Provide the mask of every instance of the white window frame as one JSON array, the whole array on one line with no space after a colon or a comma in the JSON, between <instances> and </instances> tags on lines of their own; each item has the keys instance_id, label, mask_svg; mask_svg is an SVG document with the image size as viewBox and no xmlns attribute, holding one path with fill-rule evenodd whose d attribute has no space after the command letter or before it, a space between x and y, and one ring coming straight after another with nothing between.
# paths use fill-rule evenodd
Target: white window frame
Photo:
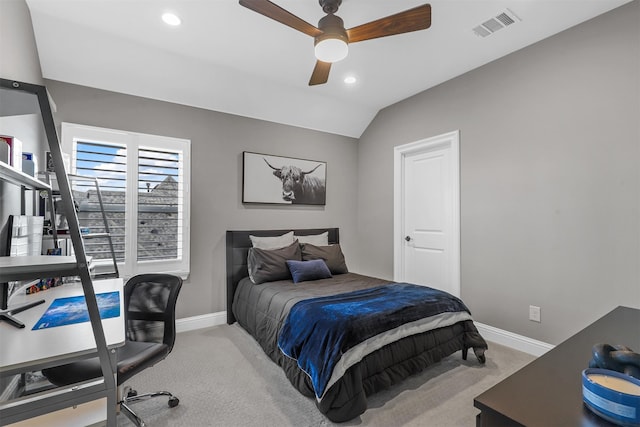
<instances>
[{"instance_id":1,"label":"white window frame","mask_svg":"<svg viewBox=\"0 0 640 427\"><path fill-rule=\"evenodd\" d=\"M125 278L144 273L169 273L178 275L184 279L188 277L190 270L190 173L191 161L190 152L191 140L177 138L110 129L63 122L61 128L62 151L70 156L70 173L76 173L76 142L81 141L125 145L127 149L127 183L125 213L125 263L118 262L119 274ZM138 199L137 183L138 179L138 161L128 161L132 157L128 154L144 147L168 150L181 150L183 157L183 203L181 215L184 221L182 228L183 239L182 258L177 260L153 260L137 261L137 223ZM110 260L105 263L110 264Z\"/></svg>"}]
</instances>

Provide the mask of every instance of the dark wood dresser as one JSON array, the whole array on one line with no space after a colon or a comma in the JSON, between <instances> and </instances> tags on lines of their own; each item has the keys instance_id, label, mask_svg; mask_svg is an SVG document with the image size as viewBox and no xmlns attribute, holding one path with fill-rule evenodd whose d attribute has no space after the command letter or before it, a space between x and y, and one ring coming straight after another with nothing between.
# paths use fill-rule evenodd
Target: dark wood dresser
<instances>
[{"instance_id":1,"label":"dark wood dresser","mask_svg":"<svg viewBox=\"0 0 640 427\"><path fill-rule=\"evenodd\" d=\"M583 405L582 394L581 371L586 369L592 356L591 352L594 344L601 343L625 345L640 353L640 310L626 307L618 307L537 359L474 399L474 406L482 411L477 418L476 426L542 426L546 427L561 426L565 427L614 426L594 414Z\"/></svg>"}]
</instances>

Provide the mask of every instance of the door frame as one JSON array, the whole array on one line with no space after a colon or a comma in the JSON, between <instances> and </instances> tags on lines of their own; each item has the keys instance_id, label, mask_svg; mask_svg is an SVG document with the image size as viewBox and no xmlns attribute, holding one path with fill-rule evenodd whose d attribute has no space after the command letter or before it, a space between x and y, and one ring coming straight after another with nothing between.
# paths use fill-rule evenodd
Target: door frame
<instances>
[{"instance_id":1,"label":"door frame","mask_svg":"<svg viewBox=\"0 0 640 427\"><path fill-rule=\"evenodd\" d=\"M451 283L455 296L460 296L460 255L461 251L460 236L460 169L459 130L458 130L394 147L394 270L393 275L396 282L404 281L402 266L404 262L404 254L403 249L405 232L403 191L404 187L404 161L406 156L414 154L442 149L450 149L451 158L450 173L452 192L452 231L450 241L452 250L451 255Z\"/></svg>"}]
</instances>

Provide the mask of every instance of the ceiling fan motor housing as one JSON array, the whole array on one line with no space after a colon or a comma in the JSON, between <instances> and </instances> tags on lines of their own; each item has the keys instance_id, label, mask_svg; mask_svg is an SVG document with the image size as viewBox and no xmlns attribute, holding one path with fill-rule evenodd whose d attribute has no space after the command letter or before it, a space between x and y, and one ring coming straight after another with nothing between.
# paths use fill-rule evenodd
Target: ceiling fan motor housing
<instances>
[{"instance_id":1,"label":"ceiling fan motor housing","mask_svg":"<svg viewBox=\"0 0 640 427\"><path fill-rule=\"evenodd\" d=\"M342 2L342 0L319 0L319 4L320 4L324 12L328 14L334 14L338 9Z\"/></svg>"},{"instance_id":2,"label":"ceiling fan motor housing","mask_svg":"<svg viewBox=\"0 0 640 427\"><path fill-rule=\"evenodd\" d=\"M341 40L348 44L348 38L347 33L344 27L344 23L342 19L334 14L329 14L322 18L321 18L318 24L318 28L324 33L315 38L315 45L322 41L328 38L340 39Z\"/></svg>"}]
</instances>

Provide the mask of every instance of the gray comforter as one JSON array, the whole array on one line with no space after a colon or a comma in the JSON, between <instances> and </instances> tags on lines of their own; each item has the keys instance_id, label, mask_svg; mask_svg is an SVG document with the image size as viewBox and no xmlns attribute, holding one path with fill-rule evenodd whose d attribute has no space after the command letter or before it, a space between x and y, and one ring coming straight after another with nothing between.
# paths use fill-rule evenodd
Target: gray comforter
<instances>
[{"instance_id":1,"label":"gray comforter","mask_svg":"<svg viewBox=\"0 0 640 427\"><path fill-rule=\"evenodd\" d=\"M320 411L333 421L340 422L356 417L366 410L366 396L394 384L457 351L462 349L464 358L468 348L472 347L482 362L487 345L477 331L471 320L462 320L451 325L404 337L372 352L348 368L339 380L333 384L317 404ZM291 280L286 280L255 285L247 278L242 279L238 285L233 303L233 312L239 324L253 336L272 360L282 367L291 383L304 395L314 396L314 390L309 377L296 365L296 361L283 355L277 345L279 332L290 310L297 302L309 298L332 295L388 284L389 281L351 273L347 273L328 279L293 284Z\"/></svg>"}]
</instances>

